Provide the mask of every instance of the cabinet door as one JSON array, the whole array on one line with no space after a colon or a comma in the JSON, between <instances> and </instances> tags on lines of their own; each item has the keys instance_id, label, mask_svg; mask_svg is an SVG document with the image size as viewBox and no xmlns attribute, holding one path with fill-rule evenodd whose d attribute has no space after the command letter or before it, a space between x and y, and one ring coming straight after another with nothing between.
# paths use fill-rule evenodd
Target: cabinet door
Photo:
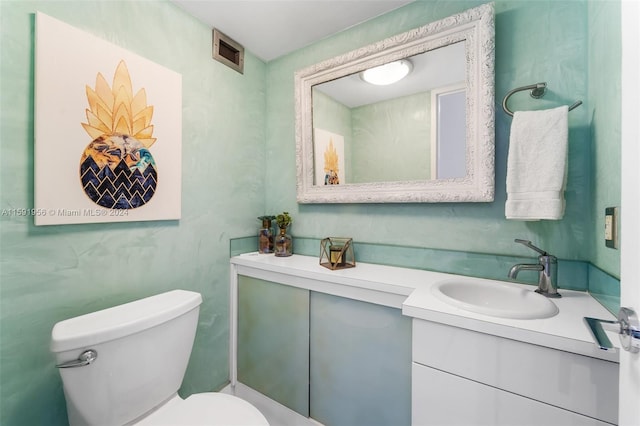
<instances>
[{"instance_id":1,"label":"cabinet door","mask_svg":"<svg viewBox=\"0 0 640 426\"><path fill-rule=\"evenodd\" d=\"M238 283L238 380L272 399L305 416L309 415L309 291L239 275Z\"/></svg>"},{"instance_id":2,"label":"cabinet door","mask_svg":"<svg viewBox=\"0 0 640 426\"><path fill-rule=\"evenodd\" d=\"M412 374L412 426L436 425L440 426L451 425L470 426L474 425L501 426L548 426L552 425L575 426L603 426L609 424L559 408L438 370L414 362Z\"/></svg>"},{"instance_id":3,"label":"cabinet door","mask_svg":"<svg viewBox=\"0 0 640 426\"><path fill-rule=\"evenodd\" d=\"M402 316L401 310L320 293L311 292L311 319L310 328L311 350L310 403L311 417L323 424L334 426L410 425L411 381L411 320Z\"/></svg>"},{"instance_id":4,"label":"cabinet door","mask_svg":"<svg viewBox=\"0 0 640 426\"><path fill-rule=\"evenodd\" d=\"M428 321L414 320L413 329L413 361L525 397L611 423L617 423L618 388L618 364L572 353Z\"/></svg>"}]
</instances>

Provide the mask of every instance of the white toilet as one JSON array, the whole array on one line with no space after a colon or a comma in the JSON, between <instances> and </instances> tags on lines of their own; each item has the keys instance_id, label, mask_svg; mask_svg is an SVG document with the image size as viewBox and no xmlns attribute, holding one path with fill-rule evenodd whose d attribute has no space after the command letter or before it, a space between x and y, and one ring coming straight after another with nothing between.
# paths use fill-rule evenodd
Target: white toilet
<instances>
[{"instance_id":1,"label":"white toilet","mask_svg":"<svg viewBox=\"0 0 640 426\"><path fill-rule=\"evenodd\" d=\"M192 395L183 400L177 393L184 377L194 340L202 298L199 293L181 290L175 290L122 305L59 322L52 329L51 350L55 355L63 383L70 425L155 425L244 425L269 425L264 416L251 404L235 396L213 392Z\"/></svg>"}]
</instances>

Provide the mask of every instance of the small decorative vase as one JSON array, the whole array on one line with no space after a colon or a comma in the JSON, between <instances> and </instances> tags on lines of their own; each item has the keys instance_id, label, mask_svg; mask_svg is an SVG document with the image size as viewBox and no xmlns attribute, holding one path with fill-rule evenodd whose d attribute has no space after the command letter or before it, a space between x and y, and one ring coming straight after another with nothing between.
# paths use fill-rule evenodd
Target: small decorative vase
<instances>
[{"instance_id":1,"label":"small decorative vase","mask_svg":"<svg viewBox=\"0 0 640 426\"><path fill-rule=\"evenodd\" d=\"M273 253L274 247L274 239L271 224L271 220L267 219L262 219L262 227L258 233L258 253L264 254Z\"/></svg>"},{"instance_id":2,"label":"small decorative vase","mask_svg":"<svg viewBox=\"0 0 640 426\"><path fill-rule=\"evenodd\" d=\"M276 236L275 241L275 256L280 257L287 257L292 255L292 237L286 233L287 229L286 227L284 228L280 228L280 233Z\"/></svg>"}]
</instances>

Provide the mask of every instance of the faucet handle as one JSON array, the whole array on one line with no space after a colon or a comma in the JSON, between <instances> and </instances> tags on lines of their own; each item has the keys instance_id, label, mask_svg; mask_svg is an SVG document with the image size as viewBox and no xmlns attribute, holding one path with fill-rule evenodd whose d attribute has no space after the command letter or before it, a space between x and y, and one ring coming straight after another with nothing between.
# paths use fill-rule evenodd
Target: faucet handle
<instances>
[{"instance_id":1,"label":"faucet handle","mask_svg":"<svg viewBox=\"0 0 640 426\"><path fill-rule=\"evenodd\" d=\"M548 252L545 251L535 246L531 243L531 241L519 239L515 239L514 242L522 244L528 247L537 252L543 256L549 256Z\"/></svg>"}]
</instances>

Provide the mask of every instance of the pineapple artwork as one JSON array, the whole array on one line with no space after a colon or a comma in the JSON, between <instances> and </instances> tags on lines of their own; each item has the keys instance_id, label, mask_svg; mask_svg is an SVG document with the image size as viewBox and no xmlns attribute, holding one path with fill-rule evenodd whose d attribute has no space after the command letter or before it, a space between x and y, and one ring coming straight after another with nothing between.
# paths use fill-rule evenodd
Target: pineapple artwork
<instances>
[{"instance_id":1,"label":"pineapple artwork","mask_svg":"<svg viewBox=\"0 0 640 426\"><path fill-rule=\"evenodd\" d=\"M136 209L148 203L155 194L158 183L158 173L155 161L149 148L157 141L152 136L154 127L151 123L154 107L147 105L146 92L144 88L140 88L134 95L131 78L125 61L121 60L116 68L111 88L101 73L97 74L95 88L86 86L86 94L89 106L86 110L87 123L80 123L92 140L82 152L79 169L80 181L85 193L95 204L108 209Z\"/></svg>"},{"instance_id":2,"label":"pineapple artwork","mask_svg":"<svg viewBox=\"0 0 640 426\"><path fill-rule=\"evenodd\" d=\"M324 185L336 185L340 184L340 180L338 175L339 169L339 157L333 143L333 139L329 139L329 143L324 153L324 170L325 174Z\"/></svg>"},{"instance_id":3,"label":"pineapple artwork","mask_svg":"<svg viewBox=\"0 0 640 426\"><path fill-rule=\"evenodd\" d=\"M77 224L133 222L164 220L180 220L182 205L182 75L112 43L36 11L34 90L34 208L38 213L33 219L35 226Z\"/></svg>"}]
</instances>

